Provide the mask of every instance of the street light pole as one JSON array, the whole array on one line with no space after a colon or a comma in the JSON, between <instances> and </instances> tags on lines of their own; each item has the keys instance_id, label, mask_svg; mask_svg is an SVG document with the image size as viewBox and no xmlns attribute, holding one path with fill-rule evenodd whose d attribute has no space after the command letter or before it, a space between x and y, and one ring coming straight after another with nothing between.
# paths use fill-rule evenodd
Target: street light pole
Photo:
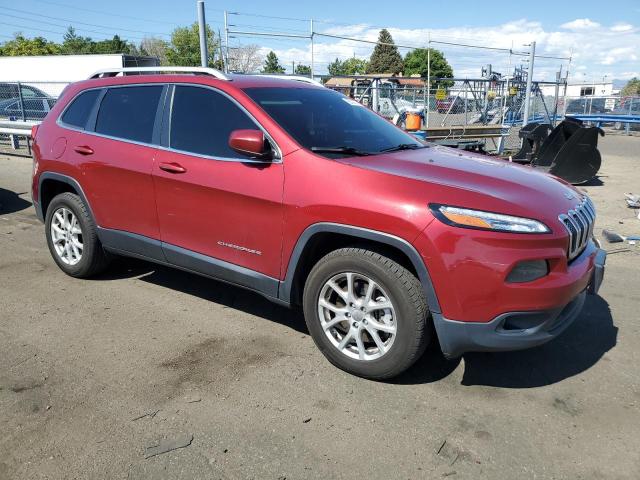
<instances>
[{"instance_id":1,"label":"street light pole","mask_svg":"<svg viewBox=\"0 0 640 480\"><path fill-rule=\"evenodd\" d=\"M198 18L199 30L200 48L201 66L206 68L208 65L207 36L204 4L204 0L198 0L197 5Z\"/></svg>"}]
</instances>

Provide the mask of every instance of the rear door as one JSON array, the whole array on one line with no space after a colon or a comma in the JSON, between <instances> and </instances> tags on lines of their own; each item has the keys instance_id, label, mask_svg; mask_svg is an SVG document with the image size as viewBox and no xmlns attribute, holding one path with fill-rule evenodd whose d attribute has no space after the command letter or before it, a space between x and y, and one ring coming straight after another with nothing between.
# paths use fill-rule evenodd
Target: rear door
<instances>
[{"instance_id":1,"label":"rear door","mask_svg":"<svg viewBox=\"0 0 640 480\"><path fill-rule=\"evenodd\" d=\"M258 163L232 150L228 145L229 134L235 129L260 129L258 125L244 109L228 95L212 88L193 85L176 85L168 100L169 106L163 122L167 128L166 136L163 140L164 149L158 153L154 172L160 228L166 258L173 263L224 278L224 270L238 266L275 278L279 277L282 233L283 166L279 157L270 162ZM235 276L230 281L250 286ZM223 264L212 259L224 260ZM242 274L251 276L250 271Z\"/></svg>"},{"instance_id":2,"label":"rear door","mask_svg":"<svg viewBox=\"0 0 640 480\"><path fill-rule=\"evenodd\" d=\"M112 86L102 91L99 106L89 127L96 134L80 134L73 137L73 144L69 145L81 168L82 176L80 180L93 210L99 226L107 229L136 234L155 239L159 239L159 232L152 173L160 120L161 102L166 87L158 84Z\"/></svg>"}]
</instances>

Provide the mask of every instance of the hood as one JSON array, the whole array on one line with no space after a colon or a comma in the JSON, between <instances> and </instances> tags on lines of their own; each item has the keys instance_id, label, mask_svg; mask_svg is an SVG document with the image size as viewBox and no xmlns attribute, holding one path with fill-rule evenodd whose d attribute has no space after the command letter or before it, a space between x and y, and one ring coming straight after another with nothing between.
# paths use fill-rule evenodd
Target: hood
<instances>
[{"instance_id":1,"label":"hood","mask_svg":"<svg viewBox=\"0 0 640 480\"><path fill-rule=\"evenodd\" d=\"M557 218L557 215L575 207L580 201L583 195L567 182L556 177L532 168L515 164L506 160L435 145L427 148L395 152L372 156L345 158L343 162L358 167L421 181L430 184L429 202L444 203L460 206L528 216L535 218ZM505 202L511 205L505 212Z\"/></svg>"}]
</instances>

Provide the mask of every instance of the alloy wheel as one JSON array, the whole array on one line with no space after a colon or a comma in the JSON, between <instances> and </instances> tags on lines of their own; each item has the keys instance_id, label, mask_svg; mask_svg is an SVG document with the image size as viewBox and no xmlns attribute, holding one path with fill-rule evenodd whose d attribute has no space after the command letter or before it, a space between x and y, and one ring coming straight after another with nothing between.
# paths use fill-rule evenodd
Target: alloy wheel
<instances>
[{"instance_id":1,"label":"alloy wheel","mask_svg":"<svg viewBox=\"0 0 640 480\"><path fill-rule=\"evenodd\" d=\"M81 228L76 216L69 208L63 207L59 207L54 213L51 219L51 239L56 253L63 263L70 265L75 265L82 259L83 245L83 236Z\"/></svg>"},{"instance_id":2,"label":"alloy wheel","mask_svg":"<svg viewBox=\"0 0 640 480\"><path fill-rule=\"evenodd\" d=\"M326 282L322 288L318 300L318 313L322 329L334 347L350 358L367 361L378 359L389 352L394 342L397 330L395 310L390 298L381 286L369 277L355 272L346 272L335 275Z\"/></svg>"}]
</instances>

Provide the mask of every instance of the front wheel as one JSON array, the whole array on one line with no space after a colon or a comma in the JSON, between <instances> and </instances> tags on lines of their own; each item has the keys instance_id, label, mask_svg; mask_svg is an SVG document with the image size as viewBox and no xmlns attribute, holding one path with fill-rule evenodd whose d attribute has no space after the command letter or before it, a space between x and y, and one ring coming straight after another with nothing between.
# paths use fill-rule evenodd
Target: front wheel
<instances>
[{"instance_id":1,"label":"front wheel","mask_svg":"<svg viewBox=\"0 0 640 480\"><path fill-rule=\"evenodd\" d=\"M305 286L303 300L305 319L314 342L331 363L348 372L362 377L374 379L387 379L398 375L411 366L421 356L429 342L428 309L419 280L405 268L391 259L369 250L358 248L344 248L329 253L316 264L308 276Z\"/></svg>"}]
</instances>

